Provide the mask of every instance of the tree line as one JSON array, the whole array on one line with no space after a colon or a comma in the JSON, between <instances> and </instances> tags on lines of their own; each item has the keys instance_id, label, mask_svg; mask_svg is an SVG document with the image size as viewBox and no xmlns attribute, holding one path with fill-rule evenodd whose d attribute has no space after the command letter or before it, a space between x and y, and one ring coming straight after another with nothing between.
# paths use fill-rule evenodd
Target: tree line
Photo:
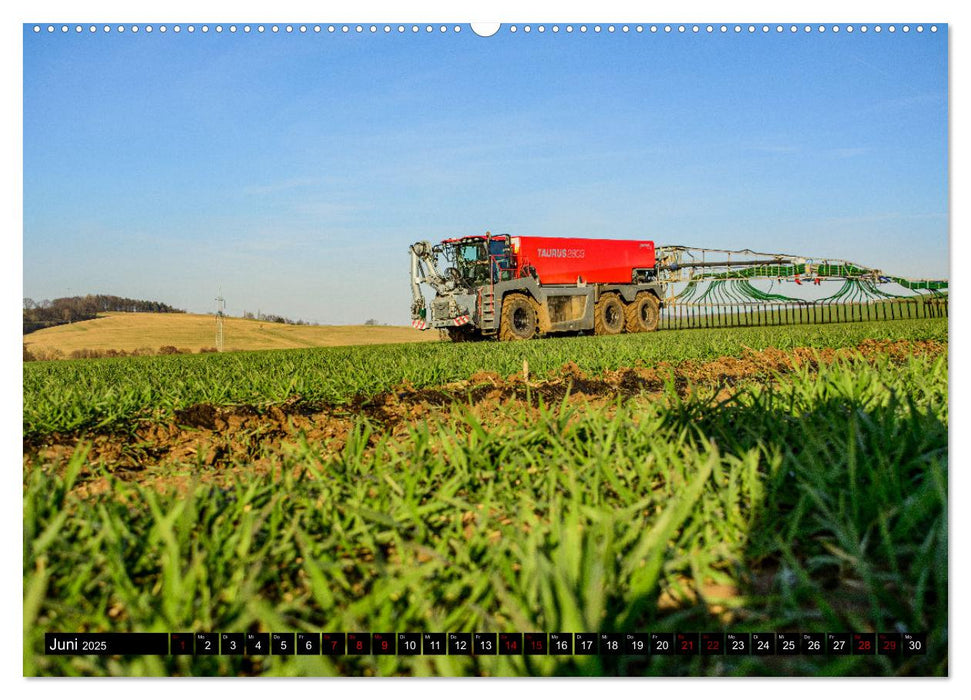
<instances>
[{"instance_id":1,"label":"tree line","mask_svg":"<svg viewBox=\"0 0 971 700\"><path fill-rule=\"evenodd\" d=\"M66 297L36 302L32 299L25 298L23 304L23 333L26 334L47 327L93 319L98 313L111 312L185 313L184 310L177 309L161 302L133 299L111 295L98 294L82 296Z\"/></svg>"},{"instance_id":2,"label":"tree line","mask_svg":"<svg viewBox=\"0 0 971 700\"><path fill-rule=\"evenodd\" d=\"M274 323L293 325L318 325L314 323L300 319L294 320L289 318L274 314L267 314L260 312L256 314L245 310L242 317L247 320L256 320Z\"/></svg>"}]
</instances>

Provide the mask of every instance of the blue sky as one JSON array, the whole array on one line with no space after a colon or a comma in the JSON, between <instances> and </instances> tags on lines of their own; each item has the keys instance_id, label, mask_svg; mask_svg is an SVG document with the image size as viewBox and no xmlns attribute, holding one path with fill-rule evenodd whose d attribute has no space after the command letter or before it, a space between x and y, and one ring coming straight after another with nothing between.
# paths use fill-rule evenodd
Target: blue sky
<instances>
[{"instance_id":1,"label":"blue sky","mask_svg":"<svg viewBox=\"0 0 971 700\"><path fill-rule=\"evenodd\" d=\"M482 232L651 239L660 244L741 248L843 258L905 276L948 276L947 32L847 33L650 33L521 31L483 38L463 32L293 34L152 32L39 34L24 28L24 295L37 299L97 292L160 300L191 311L212 311L220 287L230 314L259 310L326 323L409 322L408 245L416 240Z\"/></svg>"}]
</instances>

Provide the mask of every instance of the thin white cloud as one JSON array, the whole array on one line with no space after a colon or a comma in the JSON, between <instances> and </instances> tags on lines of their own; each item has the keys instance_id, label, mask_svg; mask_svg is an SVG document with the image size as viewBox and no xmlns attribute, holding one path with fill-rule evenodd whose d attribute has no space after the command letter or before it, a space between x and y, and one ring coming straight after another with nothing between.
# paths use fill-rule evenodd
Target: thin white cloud
<instances>
[{"instance_id":1,"label":"thin white cloud","mask_svg":"<svg viewBox=\"0 0 971 700\"><path fill-rule=\"evenodd\" d=\"M799 146L785 144L785 145L759 144L748 147L752 150L768 153L778 154L793 153L797 152L801 150Z\"/></svg>"},{"instance_id":2,"label":"thin white cloud","mask_svg":"<svg viewBox=\"0 0 971 700\"><path fill-rule=\"evenodd\" d=\"M901 220L926 220L943 219L947 217L947 213L936 213L934 212L926 213L879 212L871 214L855 216L845 216L821 218L818 221L825 224L856 224L882 222Z\"/></svg>"},{"instance_id":3,"label":"thin white cloud","mask_svg":"<svg viewBox=\"0 0 971 700\"><path fill-rule=\"evenodd\" d=\"M308 215L320 220L321 223L328 222L346 222L361 214L365 209L359 205L335 202L327 200L317 200L309 199L298 203L294 207L294 211L303 215Z\"/></svg>"},{"instance_id":4,"label":"thin white cloud","mask_svg":"<svg viewBox=\"0 0 971 700\"><path fill-rule=\"evenodd\" d=\"M942 109L947 106L947 92L922 92L920 93L906 94L883 100L876 101L865 106L857 111L855 115L870 115L874 113L896 112L902 110L929 105L939 104Z\"/></svg>"},{"instance_id":5,"label":"thin white cloud","mask_svg":"<svg viewBox=\"0 0 971 700\"><path fill-rule=\"evenodd\" d=\"M869 149L862 147L844 147L842 148L827 149L822 153L838 158L848 158L858 156L867 153Z\"/></svg>"},{"instance_id":6,"label":"thin white cloud","mask_svg":"<svg viewBox=\"0 0 971 700\"><path fill-rule=\"evenodd\" d=\"M245 194L250 195L262 195L271 194L301 188L314 186L320 184L319 179L313 178L302 177L300 178L292 178L277 182L260 185L255 185L247 186L244 190Z\"/></svg>"}]
</instances>

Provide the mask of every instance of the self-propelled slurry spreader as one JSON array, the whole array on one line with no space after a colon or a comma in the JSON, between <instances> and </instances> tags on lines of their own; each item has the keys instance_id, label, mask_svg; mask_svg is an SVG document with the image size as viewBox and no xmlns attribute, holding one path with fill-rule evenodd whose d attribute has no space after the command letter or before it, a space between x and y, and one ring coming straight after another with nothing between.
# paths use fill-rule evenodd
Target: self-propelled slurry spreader
<instances>
[{"instance_id":1,"label":"self-propelled slurry spreader","mask_svg":"<svg viewBox=\"0 0 971 700\"><path fill-rule=\"evenodd\" d=\"M947 315L947 280L915 280L887 276L878 270L835 259L675 246L655 247L654 241L497 235L488 234L449 238L435 245L423 240L411 246L412 325L420 330L439 329L455 341L480 339L523 340L552 333L593 332L598 335L648 332L657 329L662 310L677 312L677 328L838 321ZM435 291L430 301L424 296L423 283ZM825 289L834 282L842 286L826 297ZM786 283L793 283L791 294L782 292ZM812 297L807 288L821 292Z\"/></svg>"},{"instance_id":2,"label":"self-propelled slurry spreader","mask_svg":"<svg viewBox=\"0 0 971 700\"><path fill-rule=\"evenodd\" d=\"M525 340L545 333L592 330L598 334L652 331L657 327L662 290L657 280L654 243L645 241L494 235L489 234L448 239L436 245L421 241L411 246L412 310L413 325L420 329L436 328L445 330L454 341L494 335L503 340ZM427 304L420 284L429 284L437 294Z\"/></svg>"}]
</instances>

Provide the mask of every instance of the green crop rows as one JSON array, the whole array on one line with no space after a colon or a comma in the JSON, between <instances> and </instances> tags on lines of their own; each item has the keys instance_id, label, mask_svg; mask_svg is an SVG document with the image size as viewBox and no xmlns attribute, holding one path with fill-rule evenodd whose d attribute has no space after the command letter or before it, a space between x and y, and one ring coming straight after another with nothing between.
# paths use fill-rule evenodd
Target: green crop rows
<instances>
[{"instance_id":1,"label":"green crop rows","mask_svg":"<svg viewBox=\"0 0 971 700\"><path fill-rule=\"evenodd\" d=\"M377 346L238 353L222 355L172 356L26 363L24 367L24 433L26 437L91 428L121 427L133 418L148 416L170 417L173 410L199 403L264 405L296 398L309 402L342 403L358 396L388 391L406 381L419 388L462 379L479 370L494 371L503 376L521 372L525 359L534 377L541 377L569 362L590 373L638 364L737 355L747 348L837 347L854 346L866 338L947 340L947 320L931 319L892 322L770 328L717 329L599 337L553 338L522 343L430 344Z\"/></svg>"},{"instance_id":2,"label":"green crop rows","mask_svg":"<svg viewBox=\"0 0 971 700\"><path fill-rule=\"evenodd\" d=\"M190 485L186 493L159 494L154 488L115 478L109 464L90 464L83 439L66 468L29 458L24 471L24 671L26 675L261 674L267 675L780 674L947 674L947 509L948 372L946 355L913 357L902 364L860 358L741 385L729 400L704 389L589 408L568 400L535 411L517 403L489 430L466 407L456 406L439 421L413 423L406 434L390 436L362 416L341 452L299 437L275 456L271 474L255 475L240 467L229 487ZM743 346L854 345L867 336L946 340L946 322L919 321L875 328L843 327L669 334L615 339L584 338L509 345L469 345L249 354L216 358L164 358L49 364L25 372L25 432L66 428L63 418L100 391L114 390L94 414L117 422L152 407L164 410L198 401L263 403L297 395L334 402L408 381L425 384L466 377L478 368L512 374L527 360L540 373L571 359L587 371L645 362L740 353ZM49 657L38 654L45 631L96 631L869 631L927 631L927 655L916 657L535 657ZM109 491L82 499L72 487L90 469L109 480Z\"/></svg>"}]
</instances>

